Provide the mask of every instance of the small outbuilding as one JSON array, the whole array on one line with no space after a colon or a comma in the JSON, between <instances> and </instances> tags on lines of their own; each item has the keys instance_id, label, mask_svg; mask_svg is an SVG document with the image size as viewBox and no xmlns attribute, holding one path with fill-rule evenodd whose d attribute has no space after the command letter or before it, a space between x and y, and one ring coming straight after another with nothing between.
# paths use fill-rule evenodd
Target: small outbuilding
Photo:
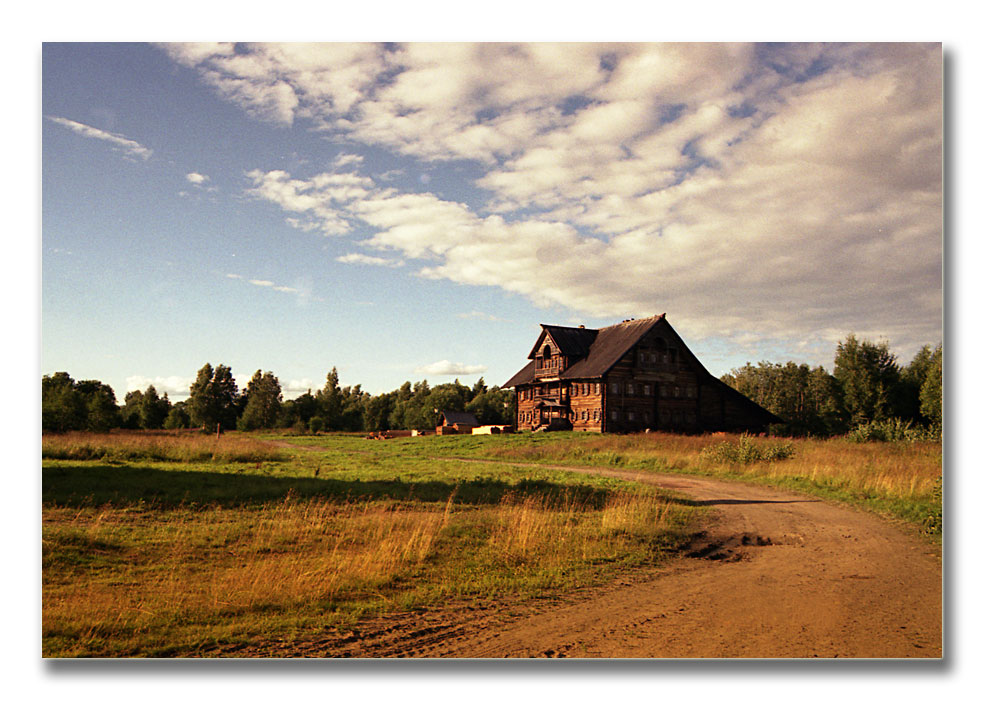
<instances>
[{"instance_id":1,"label":"small outbuilding","mask_svg":"<svg viewBox=\"0 0 985 701\"><path fill-rule=\"evenodd\" d=\"M450 411L445 411L440 414L438 423L434 432L439 435L462 434L472 434L472 429L480 425L480 423L474 414L466 412Z\"/></svg>"}]
</instances>

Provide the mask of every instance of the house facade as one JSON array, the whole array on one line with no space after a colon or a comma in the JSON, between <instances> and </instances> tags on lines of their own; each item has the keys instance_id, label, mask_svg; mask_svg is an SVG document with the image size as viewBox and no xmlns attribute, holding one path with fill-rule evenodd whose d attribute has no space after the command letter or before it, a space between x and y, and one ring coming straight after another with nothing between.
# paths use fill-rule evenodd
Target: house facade
<instances>
[{"instance_id":1,"label":"house facade","mask_svg":"<svg viewBox=\"0 0 985 701\"><path fill-rule=\"evenodd\" d=\"M648 430L681 432L734 431L764 432L769 424L783 421L711 375L691 352L665 318L661 315L642 319L634 319L600 329L544 325L528 357L529 362L503 386L514 388L517 394L516 425L519 431L552 428L599 432L632 432Z\"/></svg>"}]
</instances>

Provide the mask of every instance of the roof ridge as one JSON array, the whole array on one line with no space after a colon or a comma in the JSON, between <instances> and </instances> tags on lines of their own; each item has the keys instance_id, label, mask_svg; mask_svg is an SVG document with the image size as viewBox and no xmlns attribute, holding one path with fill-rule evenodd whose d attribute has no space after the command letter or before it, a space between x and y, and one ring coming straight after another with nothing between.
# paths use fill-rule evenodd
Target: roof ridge
<instances>
[{"instance_id":1,"label":"roof ridge","mask_svg":"<svg viewBox=\"0 0 985 701\"><path fill-rule=\"evenodd\" d=\"M621 322L604 327L598 330L613 328L631 323L658 321L666 317L666 313L662 313L660 314L654 315L637 319L637 318L626 319Z\"/></svg>"}]
</instances>

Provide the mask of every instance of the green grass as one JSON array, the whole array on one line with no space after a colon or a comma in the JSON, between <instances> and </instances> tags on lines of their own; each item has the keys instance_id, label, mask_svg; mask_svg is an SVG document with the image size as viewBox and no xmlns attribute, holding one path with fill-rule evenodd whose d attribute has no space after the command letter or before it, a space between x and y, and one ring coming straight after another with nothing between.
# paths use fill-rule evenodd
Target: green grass
<instances>
[{"instance_id":1,"label":"green grass","mask_svg":"<svg viewBox=\"0 0 985 701\"><path fill-rule=\"evenodd\" d=\"M940 442L905 442L860 444L841 439L786 439L712 435L692 436L661 434L604 435L569 432L488 436L453 436L367 441L351 436L321 436L289 439L294 444L324 448L340 455L360 450L367 456L400 456L409 460L456 457L511 462L594 466L641 471L686 473L776 486L852 505L914 525L933 538L940 539L942 523L942 455Z\"/></svg>"},{"instance_id":2,"label":"green grass","mask_svg":"<svg viewBox=\"0 0 985 701\"><path fill-rule=\"evenodd\" d=\"M537 464L604 466L628 471L667 471L770 484L849 503L939 532L941 521L941 444L854 444L850 442L656 434L621 436L557 433L486 436L449 436L370 441L357 436L236 436L208 437L207 456L181 436L144 442L125 435L85 438L85 452L66 453L52 442L42 463L42 649L45 656L199 656L249 654L261 649L270 654L291 654L293 641L334 634L378 613L419 610L464 600L475 606L550 596L608 581L618 573L658 565L685 545L704 511L687 501L637 482L541 468Z\"/></svg>"},{"instance_id":3,"label":"green grass","mask_svg":"<svg viewBox=\"0 0 985 701\"><path fill-rule=\"evenodd\" d=\"M411 611L464 599L479 606L502 600L549 596L606 581L619 572L658 564L686 544L702 510L663 491L624 481L495 463L468 463L443 457L456 452L434 442L434 453L409 443L363 441L353 437L298 439L299 449L282 449L279 461L250 464L232 461L157 461L154 451L130 460L44 460L42 465L43 649L44 656L178 656L231 655L276 641L308 637L354 625L364 617L390 611ZM458 450L466 453L473 448L459 440ZM303 450L311 442L328 450Z\"/></svg>"}]
</instances>

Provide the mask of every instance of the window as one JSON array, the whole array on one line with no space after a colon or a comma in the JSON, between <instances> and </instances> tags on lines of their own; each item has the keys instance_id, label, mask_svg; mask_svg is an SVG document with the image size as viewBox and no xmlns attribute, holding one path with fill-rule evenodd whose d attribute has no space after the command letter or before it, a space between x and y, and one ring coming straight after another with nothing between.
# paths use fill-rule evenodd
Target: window
<instances>
[{"instance_id":1,"label":"window","mask_svg":"<svg viewBox=\"0 0 985 701\"><path fill-rule=\"evenodd\" d=\"M651 389L649 384L647 383L642 384L643 395L648 397L651 393Z\"/></svg>"},{"instance_id":2,"label":"window","mask_svg":"<svg viewBox=\"0 0 985 701\"><path fill-rule=\"evenodd\" d=\"M599 382L600 383L595 383L595 394L600 396L601 392L601 383Z\"/></svg>"},{"instance_id":3,"label":"window","mask_svg":"<svg viewBox=\"0 0 985 701\"><path fill-rule=\"evenodd\" d=\"M635 421L635 412L631 411L627 411L627 420L630 421Z\"/></svg>"},{"instance_id":4,"label":"window","mask_svg":"<svg viewBox=\"0 0 985 701\"><path fill-rule=\"evenodd\" d=\"M634 383L630 382L626 384L626 394L630 396L634 396Z\"/></svg>"},{"instance_id":5,"label":"window","mask_svg":"<svg viewBox=\"0 0 985 701\"><path fill-rule=\"evenodd\" d=\"M614 409L610 411L610 418L614 421L618 420L619 413L618 410Z\"/></svg>"},{"instance_id":6,"label":"window","mask_svg":"<svg viewBox=\"0 0 985 701\"><path fill-rule=\"evenodd\" d=\"M610 383L610 392L613 394L618 394L619 392L619 386L617 382L614 382Z\"/></svg>"},{"instance_id":7,"label":"window","mask_svg":"<svg viewBox=\"0 0 985 701\"><path fill-rule=\"evenodd\" d=\"M679 386L675 385L673 389L673 395L675 398L679 398L681 394L681 391Z\"/></svg>"},{"instance_id":8,"label":"window","mask_svg":"<svg viewBox=\"0 0 985 701\"><path fill-rule=\"evenodd\" d=\"M667 387L664 383L659 386L659 395L662 399L667 397Z\"/></svg>"}]
</instances>

